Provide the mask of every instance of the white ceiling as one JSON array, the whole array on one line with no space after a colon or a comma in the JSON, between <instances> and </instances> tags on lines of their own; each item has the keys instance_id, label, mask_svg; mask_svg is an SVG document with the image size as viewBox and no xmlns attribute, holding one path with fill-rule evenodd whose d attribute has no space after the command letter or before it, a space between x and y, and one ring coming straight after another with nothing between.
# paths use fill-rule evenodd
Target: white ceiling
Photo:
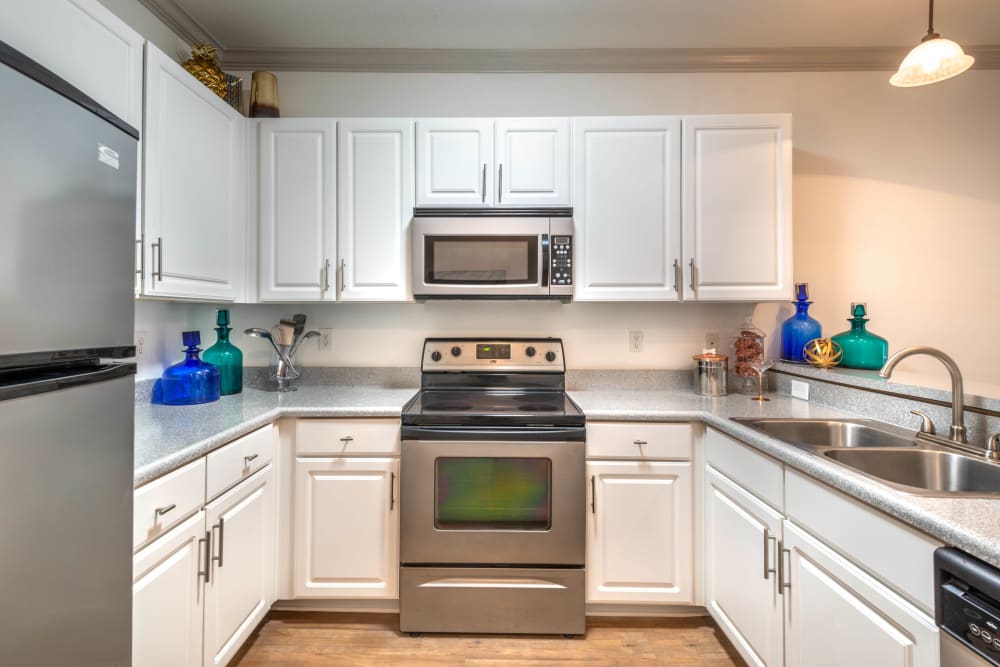
<instances>
[{"instance_id":1,"label":"white ceiling","mask_svg":"<svg viewBox=\"0 0 1000 667\"><path fill-rule=\"evenodd\" d=\"M170 14L181 9L224 49L350 48L519 49L670 48L909 47L917 43L926 30L927 6L925 0L842 0L823 2L816 0L142 0ZM935 26L941 34L965 45L1000 43L1000 0L937 0Z\"/></svg>"}]
</instances>

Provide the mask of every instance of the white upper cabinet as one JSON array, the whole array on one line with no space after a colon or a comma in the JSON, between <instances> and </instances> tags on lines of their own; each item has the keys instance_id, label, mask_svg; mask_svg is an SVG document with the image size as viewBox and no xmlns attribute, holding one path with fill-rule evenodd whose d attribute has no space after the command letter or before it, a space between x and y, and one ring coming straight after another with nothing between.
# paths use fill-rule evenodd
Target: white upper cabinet
<instances>
[{"instance_id":1,"label":"white upper cabinet","mask_svg":"<svg viewBox=\"0 0 1000 667\"><path fill-rule=\"evenodd\" d=\"M417 144L416 149L417 167L416 171L417 205L427 207L440 206L491 207L494 199L494 180L492 176L493 154L493 119L428 119L416 121Z\"/></svg>"},{"instance_id":2,"label":"white upper cabinet","mask_svg":"<svg viewBox=\"0 0 1000 667\"><path fill-rule=\"evenodd\" d=\"M564 118L502 118L495 121L495 176L497 184L495 205L499 207L525 207L570 206L570 171L569 120Z\"/></svg>"},{"instance_id":3,"label":"white upper cabinet","mask_svg":"<svg viewBox=\"0 0 1000 667\"><path fill-rule=\"evenodd\" d=\"M2 19L0 23L0 39L61 77L116 115L138 129L142 121L143 59L143 38L96 0L32 0L4 3Z\"/></svg>"},{"instance_id":4,"label":"white upper cabinet","mask_svg":"<svg viewBox=\"0 0 1000 667\"><path fill-rule=\"evenodd\" d=\"M413 121L404 119L361 119L339 121L338 183L340 299L344 301L405 301L411 299L409 260L409 228L414 202L414 146Z\"/></svg>"},{"instance_id":5,"label":"white upper cabinet","mask_svg":"<svg viewBox=\"0 0 1000 667\"><path fill-rule=\"evenodd\" d=\"M792 163L791 116L787 114L696 116L683 119L683 221L685 286L683 298L701 300L788 300L792 286Z\"/></svg>"},{"instance_id":6,"label":"white upper cabinet","mask_svg":"<svg viewBox=\"0 0 1000 667\"><path fill-rule=\"evenodd\" d=\"M271 119L259 121L257 129L257 172L259 237L258 250L258 297L260 301L331 301L335 299L336 223L336 122L331 119Z\"/></svg>"},{"instance_id":7,"label":"white upper cabinet","mask_svg":"<svg viewBox=\"0 0 1000 667\"><path fill-rule=\"evenodd\" d=\"M681 182L680 118L665 117L646 117L577 118L573 120L573 197L577 251L575 299L583 301L678 300L679 263L681 256L680 186Z\"/></svg>"},{"instance_id":8,"label":"white upper cabinet","mask_svg":"<svg viewBox=\"0 0 1000 667\"><path fill-rule=\"evenodd\" d=\"M146 280L144 294L157 296L232 301L244 298L246 259L246 207L247 203L246 148L246 119L162 52L147 43L144 139L144 236Z\"/></svg>"}]
</instances>

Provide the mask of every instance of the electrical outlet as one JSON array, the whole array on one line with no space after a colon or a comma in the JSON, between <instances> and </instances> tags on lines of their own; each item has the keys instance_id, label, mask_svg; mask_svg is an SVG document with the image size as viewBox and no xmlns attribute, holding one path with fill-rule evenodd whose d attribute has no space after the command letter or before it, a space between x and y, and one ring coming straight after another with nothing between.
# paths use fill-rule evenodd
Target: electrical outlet
<instances>
[{"instance_id":1,"label":"electrical outlet","mask_svg":"<svg viewBox=\"0 0 1000 667\"><path fill-rule=\"evenodd\" d=\"M796 380L791 380L791 395L796 398L808 401L809 399L809 383Z\"/></svg>"},{"instance_id":2,"label":"electrical outlet","mask_svg":"<svg viewBox=\"0 0 1000 667\"><path fill-rule=\"evenodd\" d=\"M638 353L642 352L643 346L643 331L629 331L629 352Z\"/></svg>"},{"instance_id":3,"label":"electrical outlet","mask_svg":"<svg viewBox=\"0 0 1000 667\"><path fill-rule=\"evenodd\" d=\"M332 347L334 335L334 330L331 328L322 328L318 330L320 334L318 338L318 350L327 350Z\"/></svg>"},{"instance_id":4,"label":"electrical outlet","mask_svg":"<svg viewBox=\"0 0 1000 667\"><path fill-rule=\"evenodd\" d=\"M704 349L707 351L717 352L719 348L719 333L715 331L710 331L705 334L705 340Z\"/></svg>"},{"instance_id":5,"label":"electrical outlet","mask_svg":"<svg viewBox=\"0 0 1000 667\"><path fill-rule=\"evenodd\" d=\"M143 358L146 352L148 332L144 331L135 331L135 336L136 358Z\"/></svg>"}]
</instances>

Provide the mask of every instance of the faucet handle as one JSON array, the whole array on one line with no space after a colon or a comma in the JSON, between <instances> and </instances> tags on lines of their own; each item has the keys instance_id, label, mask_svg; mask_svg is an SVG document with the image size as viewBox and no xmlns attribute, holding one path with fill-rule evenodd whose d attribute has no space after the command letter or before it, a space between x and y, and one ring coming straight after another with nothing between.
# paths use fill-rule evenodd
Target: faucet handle
<instances>
[{"instance_id":1,"label":"faucet handle","mask_svg":"<svg viewBox=\"0 0 1000 667\"><path fill-rule=\"evenodd\" d=\"M1000 460L1000 432L994 434L987 440L986 453L986 457L991 460Z\"/></svg>"},{"instance_id":2,"label":"faucet handle","mask_svg":"<svg viewBox=\"0 0 1000 667\"><path fill-rule=\"evenodd\" d=\"M935 428L929 415L922 411L916 410L911 410L910 413L921 418L921 422L920 433L935 434Z\"/></svg>"}]
</instances>

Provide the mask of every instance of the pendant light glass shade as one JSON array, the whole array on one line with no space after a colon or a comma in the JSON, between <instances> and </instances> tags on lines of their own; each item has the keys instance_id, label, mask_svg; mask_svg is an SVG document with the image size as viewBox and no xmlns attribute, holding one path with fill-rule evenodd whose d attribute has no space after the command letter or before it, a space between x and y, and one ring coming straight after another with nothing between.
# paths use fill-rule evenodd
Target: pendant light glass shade
<instances>
[{"instance_id":1,"label":"pendant light glass shade","mask_svg":"<svg viewBox=\"0 0 1000 667\"><path fill-rule=\"evenodd\" d=\"M899 87L912 87L930 84L953 77L967 70L974 62L974 58L964 53L960 45L951 40L935 37L922 42L910 51L901 64L898 71L890 78L891 85Z\"/></svg>"}]
</instances>

